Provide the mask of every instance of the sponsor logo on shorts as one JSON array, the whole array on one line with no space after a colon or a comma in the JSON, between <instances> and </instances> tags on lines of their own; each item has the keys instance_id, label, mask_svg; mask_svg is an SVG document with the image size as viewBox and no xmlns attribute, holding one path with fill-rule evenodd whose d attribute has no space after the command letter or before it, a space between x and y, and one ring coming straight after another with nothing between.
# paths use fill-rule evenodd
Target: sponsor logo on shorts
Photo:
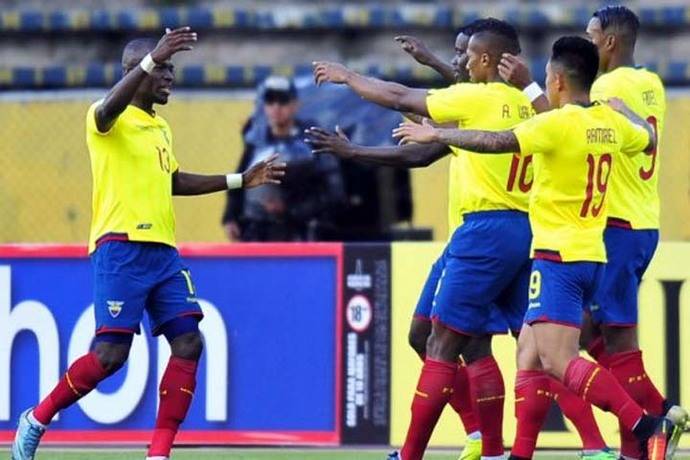
<instances>
[{"instance_id":1,"label":"sponsor logo on shorts","mask_svg":"<svg viewBox=\"0 0 690 460\"><path fill-rule=\"evenodd\" d=\"M108 306L108 310L110 314L113 318L117 318L123 309L124 301L117 301L110 300L106 301Z\"/></svg>"},{"instance_id":2,"label":"sponsor logo on shorts","mask_svg":"<svg viewBox=\"0 0 690 460\"><path fill-rule=\"evenodd\" d=\"M541 307L541 303L539 302L530 302L528 305L528 309L540 308Z\"/></svg>"}]
</instances>

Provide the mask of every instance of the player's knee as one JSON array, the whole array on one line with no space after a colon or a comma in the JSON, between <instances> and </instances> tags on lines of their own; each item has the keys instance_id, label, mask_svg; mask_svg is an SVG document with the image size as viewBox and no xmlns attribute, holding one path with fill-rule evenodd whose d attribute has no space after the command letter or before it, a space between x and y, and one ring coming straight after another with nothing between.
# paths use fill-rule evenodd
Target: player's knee
<instances>
[{"instance_id":1,"label":"player's knee","mask_svg":"<svg viewBox=\"0 0 690 460\"><path fill-rule=\"evenodd\" d=\"M639 349L637 337L637 329L634 327L605 327L603 331L606 347L606 352L609 354L621 353L631 351L635 351Z\"/></svg>"},{"instance_id":2,"label":"player's knee","mask_svg":"<svg viewBox=\"0 0 690 460\"><path fill-rule=\"evenodd\" d=\"M468 338L443 327L435 324L428 339L426 349L426 356L438 360L449 362L458 360L467 342Z\"/></svg>"},{"instance_id":3,"label":"player's knee","mask_svg":"<svg viewBox=\"0 0 690 460\"><path fill-rule=\"evenodd\" d=\"M179 336L172 340L170 344L171 346L171 351L172 355L183 359L198 361L203 351L203 341L200 333L197 331L195 332L190 332Z\"/></svg>"},{"instance_id":4,"label":"player's knee","mask_svg":"<svg viewBox=\"0 0 690 460\"><path fill-rule=\"evenodd\" d=\"M105 342L101 341L96 344L94 351L99 361L105 372L109 375L113 374L118 370L123 367L127 360L131 346L131 341L128 343L119 343Z\"/></svg>"},{"instance_id":5,"label":"player's knee","mask_svg":"<svg viewBox=\"0 0 690 460\"><path fill-rule=\"evenodd\" d=\"M491 336L484 336L480 337L472 337L464 348L463 347L462 354L463 358L466 364L471 364L474 362L492 355L491 341L492 341Z\"/></svg>"}]
</instances>

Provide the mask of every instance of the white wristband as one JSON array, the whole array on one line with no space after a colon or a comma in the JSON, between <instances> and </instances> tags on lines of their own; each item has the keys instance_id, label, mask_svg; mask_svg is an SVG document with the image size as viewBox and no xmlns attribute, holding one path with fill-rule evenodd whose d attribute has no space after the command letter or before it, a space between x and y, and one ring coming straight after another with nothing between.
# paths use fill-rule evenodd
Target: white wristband
<instances>
[{"instance_id":1,"label":"white wristband","mask_svg":"<svg viewBox=\"0 0 690 460\"><path fill-rule=\"evenodd\" d=\"M537 82L531 82L524 90L523 88L523 93L529 98L530 102L532 102L539 97L544 94L542 89Z\"/></svg>"},{"instance_id":2,"label":"white wristband","mask_svg":"<svg viewBox=\"0 0 690 460\"><path fill-rule=\"evenodd\" d=\"M150 52L142 59L139 65L144 72L150 75L156 66L156 63L151 56Z\"/></svg>"},{"instance_id":3,"label":"white wristband","mask_svg":"<svg viewBox=\"0 0 690 460\"><path fill-rule=\"evenodd\" d=\"M227 174L226 177L227 188L230 190L235 189L242 188L243 184L243 179L242 174Z\"/></svg>"}]
</instances>

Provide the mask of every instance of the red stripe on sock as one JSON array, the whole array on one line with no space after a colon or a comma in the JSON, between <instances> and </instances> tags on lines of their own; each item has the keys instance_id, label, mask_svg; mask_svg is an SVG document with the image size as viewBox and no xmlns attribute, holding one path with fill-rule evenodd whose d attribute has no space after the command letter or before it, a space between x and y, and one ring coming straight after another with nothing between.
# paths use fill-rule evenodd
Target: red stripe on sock
<instances>
[{"instance_id":1,"label":"red stripe on sock","mask_svg":"<svg viewBox=\"0 0 690 460\"><path fill-rule=\"evenodd\" d=\"M437 361L427 358L422 369L411 407L412 415L405 442L401 450L401 457L406 460L421 460L429 441L430 437L444 407L450 400L458 368L457 363L452 363Z\"/></svg>"},{"instance_id":2,"label":"red stripe on sock","mask_svg":"<svg viewBox=\"0 0 690 460\"><path fill-rule=\"evenodd\" d=\"M504 450L502 434L503 416L503 410L505 395L504 381L498 365L493 356L489 356L476 361L466 366L471 384L471 390L482 438L482 456L496 456L504 454Z\"/></svg>"}]
</instances>

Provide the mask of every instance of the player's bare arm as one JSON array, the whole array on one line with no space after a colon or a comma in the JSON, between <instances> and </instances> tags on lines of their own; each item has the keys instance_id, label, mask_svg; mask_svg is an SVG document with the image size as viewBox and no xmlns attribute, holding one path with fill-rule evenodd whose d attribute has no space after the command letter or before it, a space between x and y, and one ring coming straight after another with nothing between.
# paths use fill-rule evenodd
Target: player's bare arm
<instances>
[{"instance_id":1,"label":"player's bare arm","mask_svg":"<svg viewBox=\"0 0 690 460\"><path fill-rule=\"evenodd\" d=\"M326 153L331 153L343 159L350 159L370 164L414 168L428 166L449 153L448 146L439 143L426 145L414 144L402 146L380 147L365 147L350 142L342 131L336 126L336 134L315 126L306 130L306 142L311 145L315 154Z\"/></svg>"},{"instance_id":2,"label":"player's bare arm","mask_svg":"<svg viewBox=\"0 0 690 460\"><path fill-rule=\"evenodd\" d=\"M98 130L103 133L108 132L124 109L129 105L143 80L149 75L141 65L135 65L131 70L127 71L123 78L111 89L100 106L95 110L95 119ZM176 53L193 49L192 45L197 39L197 34L188 27L183 27L168 32L161 38L156 47L149 55L156 66L164 66L169 59Z\"/></svg>"},{"instance_id":3,"label":"player's bare arm","mask_svg":"<svg viewBox=\"0 0 690 460\"><path fill-rule=\"evenodd\" d=\"M498 67L499 74L503 80L523 91L534 82L527 64L524 58L507 53L504 53ZM540 113L548 111L551 109L549 102L544 92L531 101L535 112Z\"/></svg>"},{"instance_id":4,"label":"player's bare arm","mask_svg":"<svg viewBox=\"0 0 690 460\"><path fill-rule=\"evenodd\" d=\"M187 196L207 194L226 190L229 188L228 177L224 175L202 175L182 172L178 171L172 175L173 195ZM252 188L267 184L272 184L279 185L286 170L286 163L282 162L278 162L278 155L272 155L272 156L255 164L241 174L242 179L241 184L242 188Z\"/></svg>"},{"instance_id":5,"label":"player's bare arm","mask_svg":"<svg viewBox=\"0 0 690 460\"><path fill-rule=\"evenodd\" d=\"M633 123L643 127L648 132L650 141L644 152L651 152L657 147L657 139L655 131L649 123L638 115L627 106L624 101L618 98L610 98L607 102L612 108L626 117Z\"/></svg>"},{"instance_id":6,"label":"player's bare arm","mask_svg":"<svg viewBox=\"0 0 690 460\"><path fill-rule=\"evenodd\" d=\"M313 65L313 72L316 84L320 85L327 82L348 85L358 94L365 99L391 109L402 112L410 112L427 117L430 116L426 105L427 89L410 88L404 85L361 75L338 63L322 61L315 61Z\"/></svg>"},{"instance_id":7,"label":"player's bare arm","mask_svg":"<svg viewBox=\"0 0 690 460\"><path fill-rule=\"evenodd\" d=\"M400 35L393 39L400 44L403 50L411 56L420 64L432 68L444 78L447 82L452 83L456 82L455 70L451 64L444 61L430 51L424 42L420 39L416 37L408 35Z\"/></svg>"},{"instance_id":8,"label":"player's bare arm","mask_svg":"<svg viewBox=\"0 0 690 460\"><path fill-rule=\"evenodd\" d=\"M439 143L453 146L479 153L512 153L520 151L519 143L512 131L500 131L496 132L476 130L466 130L443 128L437 128L427 123L421 125L408 122L404 122L393 131L393 137L398 138L402 144L408 144L413 142L421 144Z\"/></svg>"}]
</instances>

